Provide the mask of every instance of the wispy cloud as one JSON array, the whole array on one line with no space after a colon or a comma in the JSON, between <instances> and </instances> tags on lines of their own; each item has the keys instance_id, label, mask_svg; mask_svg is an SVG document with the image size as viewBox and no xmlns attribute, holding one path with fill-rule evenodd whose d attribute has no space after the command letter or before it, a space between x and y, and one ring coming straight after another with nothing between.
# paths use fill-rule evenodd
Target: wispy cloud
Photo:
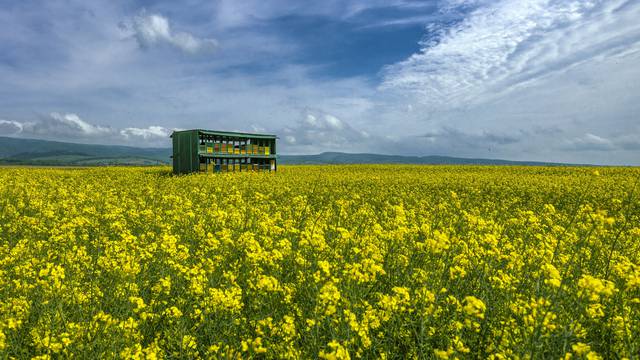
<instances>
[{"instance_id":1,"label":"wispy cloud","mask_svg":"<svg viewBox=\"0 0 640 360\"><path fill-rule=\"evenodd\" d=\"M640 61L640 2L627 0L537 0L524 2L515 0L449 0L441 4L441 12L462 16L462 20L451 23L436 21L428 25L419 51L405 60L389 66L382 71L383 80L379 88L411 129L427 128L423 149L467 156L494 156L575 162L637 163L637 150L632 134L639 134L636 123L640 107L637 100L639 72L636 64ZM559 130L546 134L536 134L534 127L555 128ZM401 115L400 109L407 106L414 111Z\"/></svg>"},{"instance_id":2,"label":"wispy cloud","mask_svg":"<svg viewBox=\"0 0 640 360\"><path fill-rule=\"evenodd\" d=\"M427 26L431 22L441 19L442 14L432 14L428 15L423 15L404 17L388 19L380 20L380 21L361 26L360 29L382 28L386 27L411 25L418 24Z\"/></svg>"},{"instance_id":3,"label":"wispy cloud","mask_svg":"<svg viewBox=\"0 0 640 360\"><path fill-rule=\"evenodd\" d=\"M121 23L122 28L127 31L133 31L133 35L136 39L141 48L146 48L167 44L175 47L185 52L194 54L195 53L212 51L219 47L218 41L212 38L200 38L186 32L176 32L171 27L168 18L159 14L150 14L143 10L141 13L133 18L130 23Z\"/></svg>"},{"instance_id":4,"label":"wispy cloud","mask_svg":"<svg viewBox=\"0 0 640 360\"><path fill-rule=\"evenodd\" d=\"M466 6L479 6L463 21L452 28L431 29L439 38L437 42L425 40L421 51L404 61L387 68L382 88L414 92L419 100L432 106L457 106L465 104L482 102L558 71L563 71L595 56L616 54L640 46L640 27L637 19L640 15L640 3L626 0L561 1L537 0L524 2L517 0L503 0L489 3L474 1L457 1L449 5ZM624 7L624 13L618 11Z\"/></svg>"},{"instance_id":5,"label":"wispy cloud","mask_svg":"<svg viewBox=\"0 0 640 360\"><path fill-rule=\"evenodd\" d=\"M303 2L287 0L275 0L267 2L258 0L237 1L233 0L219 0L214 10L216 18L215 25L224 28L235 28L251 26L279 18L291 16L325 17L345 21L351 21L372 11L381 10L376 18L381 20L381 24L387 20L401 22L397 13L387 15L384 13L393 13L391 10L404 11L406 17L418 21L415 14L421 10L434 8L439 1L425 0L335 0L315 2Z\"/></svg>"}]
</instances>

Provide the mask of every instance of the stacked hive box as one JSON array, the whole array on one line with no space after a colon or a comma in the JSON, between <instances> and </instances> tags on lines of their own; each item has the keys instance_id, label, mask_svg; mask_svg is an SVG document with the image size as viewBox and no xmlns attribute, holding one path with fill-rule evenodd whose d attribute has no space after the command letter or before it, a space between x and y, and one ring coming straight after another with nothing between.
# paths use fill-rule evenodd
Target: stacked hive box
<instances>
[{"instance_id":1,"label":"stacked hive box","mask_svg":"<svg viewBox=\"0 0 640 360\"><path fill-rule=\"evenodd\" d=\"M227 132L203 130L185 130L172 133L173 143L173 153L174 173L179 174L193 172L245 171L255 171L260 170L273 171L277 170L276 135Z\"/></svg>"}]
</instances>

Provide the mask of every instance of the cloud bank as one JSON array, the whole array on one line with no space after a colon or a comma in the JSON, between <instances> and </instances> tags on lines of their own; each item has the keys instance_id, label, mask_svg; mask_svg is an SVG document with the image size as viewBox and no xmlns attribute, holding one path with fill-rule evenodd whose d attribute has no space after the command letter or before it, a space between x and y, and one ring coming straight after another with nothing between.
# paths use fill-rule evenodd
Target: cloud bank
<instances>
[{"instance_id":1,"label":"cloud bank","mask_svg":"<svg viewBox=\"0 0 640 360\"><path fill-rule=\"evenodd\" d=\"M35 121L23 122L12 120L0 120L0 136L13 136L30 137L61 141L70 140L74 141L105 142L110 143L143 146L167 146L169 136L173 130L158 126L151 126L144 128L129 127L122 129L115 129L108 126L95 125L80 118L77 114L69 113L63 114L55 112L40 117Z\"/></svg>"},{"instance_id":2,"label":"cloud bank","mask_svg":"<svg viewBox=\"0 0 640 360\"><path fill-rule=\"evenodd\" d=\"M402 61L385 67L379 90L394 95L394 100L410 106L422 116L404 116L410 128L425 129L425 151L435 148L465 156L483 156L576 162L615 163L638 164L639 154L634 150L635 138L640 138L638 95L640 91L640 70L635 64L640 62L640 2L625 0L599 0L581 1L559 0L536 0L524 2L515 0L483 1L451 0L442 7L443 12L467 12L463 20L454 24L433 23L428 26L420 51Z\"/></svg>"}]
</instances>

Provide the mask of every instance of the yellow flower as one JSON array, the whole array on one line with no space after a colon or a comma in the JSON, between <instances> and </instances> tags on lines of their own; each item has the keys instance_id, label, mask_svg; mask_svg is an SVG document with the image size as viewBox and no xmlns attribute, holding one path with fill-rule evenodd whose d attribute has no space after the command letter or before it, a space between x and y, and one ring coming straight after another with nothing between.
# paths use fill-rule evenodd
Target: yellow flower
<instances>
[{"instance_id":1,"label":"yellow flower","mask_svg":"<svg viewBox=\"0 0 640 360\"><path fill-rule=\"evenodd\" d=\"M586 294L591 301L598 301L601 296L610 297L616 290L615 285L611 281L599 279L589 275L583 275L578 282L578 286L582 289L582 293Z\"/></svg>"},{"instance_id":2,"label":"yellow flower","mask_svg":"<svg viewBox=\"0 0 640 360\"><path fill-rule=\"evenodd\" d=\"M589 345L579 342L577 343L572 345L572 348L575 353L579 356L583 355L589 352L590 350L591 349Z\"/></svg>"},{"instance_id":3,"label":"yellow flower","mask_svg":"<svg viewBox=\"0 0 640 360\"><path fill-rule=\"evenodd\" d=\"M166 317L167 316L175 318L179 318L183 316L183 314L181 310L175 306L172 306L164 311L163 313Z\"/></svg>"},{"instance_id":4,"label":"yellow flower","mask_svg":"<svg viewBox=\"0 0 640 360\"><path fill-rule=\"evenodd\" d=\"M190 335L184 335L182 339L182 348L186 350L192 350L196 348L197 347L197 343L196 338Z\"/></svg>"},{"instance_id":5,"label":"yellow flower","mask_svg":"<svg viewBox=\"0 0 640 360\"><path fill-rule=\"evenodd\" d=\"M261 336L256 338L251 340L245 341L244 340L241 342L242 350L243 352L247 352L250 350L257 354L267 353L267 350L263 345Z\"/></svg>"},{"instance_id":6,"label":"yellow flower","mask_svg":"<svg viewBox=\"0 0 640 360\"><path fill-rule=\"evenodd\" d=\"M464 303L463 310L466 314L470 316L479 318L484 320L484 313L486 309L486 306L483 301L473 296L466 296L464 299Z\"/></svg>"},{"instance_id":7,"label":"yellow flower","mask_svg":"<svg viewBox=\"0 0 640 360\"><path fill-rule=\"evenodd\" d=\"M258 280L256 287L262 291L271 292L279 291L280 290L280 286L279 282L275 277L271 276L269 276L261 275Z\"/></svg>"},{"instance_id":8,"label":"yellow flower","mask_svg":"<svg viewBox=\"0 0 640 360\"><path fill-rule=\"evenodd\" d=\"M546 274L547 278L544 282L554 287L560 287L561 283L561 277L559 272L555 266L551 264L545 264L541 267Z\"/></svg>"},{"instance_id":9,"label":"yellow flower","mask_svg":"<svg viewBox=\"0 0 640 360\"><path fill-rule=\"evenodd\" d=\"M591 351L587 353L586 358L589 360L600 360L603 358L600 355L593 351Z\"/></svg>"},{"instance_id":10,"label":"yellow flower","mask_svg":"<svg viewBox=\"0 0 640 360\"><path fill-rule=\"evenodd\" d=\"M327 352L321 350L318 356L322 359L331 360L348 360L351 358L348 350L344 347L338 341L334 340L327 344L330 350Z\"/></svg>"},{"instance_id":11,"label":"yellow flower","mask_svg":"<svg viewBox=\"0 0 640 360\"><path fill-rule=\"evenodd\" d=\"M341 298L341 294L337 287L331 282L328 282L321 288L318 296L319 304L323 310L324 315L330 316L336 312L338 303Z\"/></svg>"},{"instance_id":12,"label":"yellow flower","mask_svg":"<svg viewBox=\"0 0 640 360\"><path fill-rule=\"evenodd\" d=\"M434 349L434 354L436 358L445 360L450 358L450 357L453 353L453 349L444 350Z\"/></svg>"}]
</instances>

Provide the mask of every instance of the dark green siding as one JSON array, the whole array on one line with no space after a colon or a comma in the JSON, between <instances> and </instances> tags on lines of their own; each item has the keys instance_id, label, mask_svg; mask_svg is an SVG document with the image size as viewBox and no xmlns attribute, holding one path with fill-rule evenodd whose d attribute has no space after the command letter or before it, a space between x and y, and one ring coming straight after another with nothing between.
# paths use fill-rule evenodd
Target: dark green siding
<instances>
[{"instance_id":1,"label":"dark green siding","mask_svg":"<svg viewBox=\"0 0 640 360\"><path fill-rule=\"evenodd\" d=\"M194 131L182 131L173 133L173 172L176 174L184 174L196 171L198 171L199 163L198 165L199 160L197 151L198 141L198 136L197 131L193 130Z\"/></svg>"}]
</instances>

